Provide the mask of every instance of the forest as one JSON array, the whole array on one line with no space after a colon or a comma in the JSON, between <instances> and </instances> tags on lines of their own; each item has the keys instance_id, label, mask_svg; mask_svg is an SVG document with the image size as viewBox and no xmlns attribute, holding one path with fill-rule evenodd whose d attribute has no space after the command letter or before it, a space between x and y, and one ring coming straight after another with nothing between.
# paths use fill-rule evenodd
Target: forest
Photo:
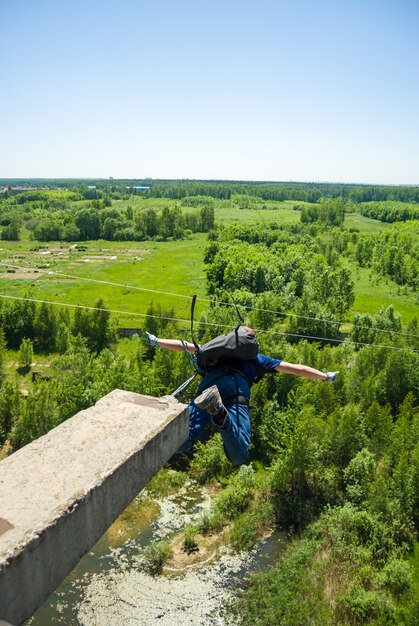
<instances>
[{"instance_id":1,"label":"forest","mask_svg":"<svg viewBox=\"0 0 419 626\"><path fill-rule=\"evenodd\" d=\"M50 181L54 189L38 189L14 195L6 192L0 200L1 244L12 246L17 241L29 251L35 242L152 241L157 247L198 238L205 272L204 289L209 302L196 319L196 337L201 343L237 324L235 304L258 335L261 352L290 362L341 372L333 385L280 374L267 376L251 390L252 442L248 464L236 469L225 459L219 434L212 430L190 453L174 457L170 466L200 482L222 485L209 514L204 515L199 526L184 531L197 546L201 537L226 531L232 550L248 550L272 527L287 531L290 540L285 554L273 567L252 577L237 597L225 609L225 622L246 625L416 625L419 621L419 328L416 314L405 319L393 304L362 312L356 310L357 276L366 271L385 294L391 284L404 299L417 308L419 265L419 188L351 185L147 180L136 181L93 181L95 190L77 181ZM74 309L34 300L32 278L21 287L24 277L11 282L14 270L1 267L2 286L8 279L7 297L0 298L0 451L4 455L17 450L116 388L157 396L170 393L192 374L185 355L146 347L142 330L163 337L191 337L176 308L151 295L140 333L122 342L117 334L120 322L108 297ZM33 377L33 361L46 360L49 366ZM362 221L364 230L346 224L349 213ZM186 402L194 397L197 381L181 397ZM138 184L151 186L142 196L131 188ZM230 223L221 220L229 210L236 216ZM0 255L10 263L12 247ZM282 209L287 220L274 220ZM121 282L126 265L120 262ZM244 219L253 212L256 221Z\"/></svg>"}]
</instances>

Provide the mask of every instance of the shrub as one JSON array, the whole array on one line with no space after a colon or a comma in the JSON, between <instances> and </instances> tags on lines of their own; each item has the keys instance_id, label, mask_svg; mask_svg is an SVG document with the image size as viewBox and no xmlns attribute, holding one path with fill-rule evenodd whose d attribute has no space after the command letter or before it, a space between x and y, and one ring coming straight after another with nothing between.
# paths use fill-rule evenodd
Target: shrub
<instances>
[{"instance_id":1,"label":"shrub","mask_svg":"<svg viewBox=\"0 0 419 626\"><path fill-rule=\"evenodd\" d=\"M338 601L336 609L336 617L342 622L357 625L364 625L378 618L382 618L379 623L392 623L391 617L394 611L386 601L385 597L378 592L363 589L360 585L354 584Z\"/></svg>"},{"instance_id":2,"label":"shrub","mask_svg":"<svg viewBox=\"0 0 419 626\"><path fill-rule=\"evenodd\" d=\"M216 477L228 475L231 470L231 465L224 453L221 436L217 432L205 443L198 441L195 445L195 453L190 465L191 471L191 475L199 482L203 484Z\"/></svg>"},{"instance_id":3,"label":"shrub","mask_svg":"<svg viewBox=\"0 0 419 626\"><path fill-rule=\"evenodd\" d=\"M181 471L176 471L175 473L170 476L170 484L174 487L178 488L182 487L185 483L187 481L188 477L186 473Z\"/></svg>"},{"instance_id":4,"label":"shrub","mask_svg":"<svg viewBox=\"0 0 419 626\"><path fill-rule=\"evenodd\" d=\"M346 485L346 490L349 498L353 503L358 504L362 503L367 498L371 482L374 476L375 463L374 456L368 449L364 448L354 456L344 471L344 478Z\"/></svg>"},{"instance_id":5,"label":"shrub","mask_svg":"<svg viewBox=\"0 0 419 626\"><path fill-rule=\"evenodd\" d=\"M196 536L198 533L198 528L195 526L188 526L185 528L184 535L183 549L188 555L199 550L198 544L196 540Z\"/></svg>"},{"instance_id":6,"label":"shrub","mask_svg":"<svg viewBox=\"0 0 419 626\"><path fill-rule=\"evenodd\" d=\"M328 509L311 525L310 534L325 541L325 545L331 549L335 557L362 564L371 559L378 564L383 562L395 547L390 528L381 520L379 516L367 511L357 508L350 504Z\"/></svg>"},{"instance_id":7,"label":"shrub","mask_svg":"<svg viewBox=\"0 0 419 626\"><path fill-rule=\"evenodd\" d=\"M150 570L153 574L157 574L161 572L164 564L168 560L173 557L173 550L171 545L168 540L164 540L160 542L154 542L150 544L146 549L144 554L147 561Z\"/></svg>"},{"instance_id":8,"label":"shrub","mask_svg":"<svg viewBox=\"0 0 419 626\"><path fill-rule=\"evenodd\" d=\"M199 523L199 532L203 535L207 535L212 533L218 526L217 517L213 514L207 511L204 511L201 516Z\"/></svg>"},{"instance_id":9,"label":"shrub","mask_svg":"<svg viewBox=\"0 0 419 626\"><path fill-rule=\"evenodd\" d=\"M220 519L231 520L244 511L248 506L252 498L254 489L254 471L251 464L248 466L244 465L240 467L239 471L234 475L226 489L220 495L215 504L214 513L219 515Z\"/></svg>"},{"instance_id":10,"label":"shrub","mask_svg":"<svg viewBox=\"0 0 419 626\"><path fill-rule=\"evenodd\" d=\"M281 563L265 572L259 573L251 577L248 585L230 605L227 610L229 618L235 618L241 626L298 626L312 624L330 624L328 609L322 596L319 592L316 581L307 576L307 571L317 546L317 542L305 541L290 546ZM227 619L225 623L232 623Z\"/></svg>"},{"instance_id":11,"label":"shrub","mask_svg":"<svg viewBox=\"0 0 419 626\"><path fill-rule=\"evenodd\" d=\"M272 506L266 505L254 511L245 512L236 519L230 537L230 543L235 551L249 550L254 546L260 535L261 529L272 520L273 516Z\"/></svg>"},{"instance_id":12,"label":"shrub","mask_svg":"<svg viewBox=\"0 0 419 626\"><path fill-rule=\"evenodd\" d=\"M413 579L411 566L408 562L395 558L388 560L378 578L378 582L383 586L387 588L396 596L403 594L411 588Z\"/></svg>"}]
</instances>

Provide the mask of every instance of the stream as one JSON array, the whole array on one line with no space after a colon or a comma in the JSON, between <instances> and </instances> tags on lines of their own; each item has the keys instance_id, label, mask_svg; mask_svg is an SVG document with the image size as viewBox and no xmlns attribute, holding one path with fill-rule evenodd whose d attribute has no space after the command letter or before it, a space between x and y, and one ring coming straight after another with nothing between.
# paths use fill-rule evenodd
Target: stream
<instances>
[{"instance_id":1,"label":"stream","mask_svg":"<svg viewBox=\"0 0 419 626\"><path fill-rule=\"evenodd\" d=\"M115 626L120 623L125 626L156 625L162 626L191 625L198 626L223 625L222 606L241 586L250 573L267 568L283 551L287 541L283 534L275 533L258 543L250 552L233 554L223 547L200 562L185 563L185 558L175 567L165 567L161 575L152 575L145 565L144 551L151 542L171 538L188 524L197 523L203 511L210 509L211 500L207 488L187 483L175 494L154 500L144 496L144 491L133 501L49 598L25 624L25 626Z\"/></svg>"}]
</instances>

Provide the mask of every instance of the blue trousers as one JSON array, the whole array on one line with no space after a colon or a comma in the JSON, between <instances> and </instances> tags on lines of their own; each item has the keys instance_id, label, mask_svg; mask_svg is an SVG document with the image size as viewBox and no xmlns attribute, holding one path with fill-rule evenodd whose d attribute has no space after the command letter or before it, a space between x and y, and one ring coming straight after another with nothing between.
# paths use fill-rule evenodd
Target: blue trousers
<instances>
[{"instance_id":1,"label":"blue trousers","mask_svg":"<svg viewBox=\"0 0 419 626\"><path fill-rule=\"evenodd\" d=\"M251 430L249 405L237 403L237 397L241 396L249 400L250 396L250 389L248 381L243 375L224 370L215 370L205 375L198 388L198 394L215 384L218 388L225 407L227 411L227 416L222 428L218 428L223 441L224 450L228 459L235 465L240 465L246 462L250 441L250 434ZM189 406L189 435L187 441L180 447L179 452L189 449L199 438L211 420L211 415L205 410L198 407L192 402Z\"/></svg>"}]
</instances>

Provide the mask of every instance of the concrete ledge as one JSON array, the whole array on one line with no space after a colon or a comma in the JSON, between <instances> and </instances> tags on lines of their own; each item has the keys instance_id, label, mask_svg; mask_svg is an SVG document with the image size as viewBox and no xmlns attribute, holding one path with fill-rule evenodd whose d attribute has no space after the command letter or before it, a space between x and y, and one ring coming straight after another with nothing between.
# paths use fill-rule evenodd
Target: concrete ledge
<instances>
[{"instance_id":1,"label":"concrete ledge","mask_svg":"<svg viewBox=\"0 0 419 626\"><path fill-rule=\"evenodd\" d=\"M45 435L0 462L0 619L17 626L33 614L65 577L158 470L168 461L188 436L188 415L186 405L115 389L94 406L79 413Z\"/></svg>"}]
</instances>

